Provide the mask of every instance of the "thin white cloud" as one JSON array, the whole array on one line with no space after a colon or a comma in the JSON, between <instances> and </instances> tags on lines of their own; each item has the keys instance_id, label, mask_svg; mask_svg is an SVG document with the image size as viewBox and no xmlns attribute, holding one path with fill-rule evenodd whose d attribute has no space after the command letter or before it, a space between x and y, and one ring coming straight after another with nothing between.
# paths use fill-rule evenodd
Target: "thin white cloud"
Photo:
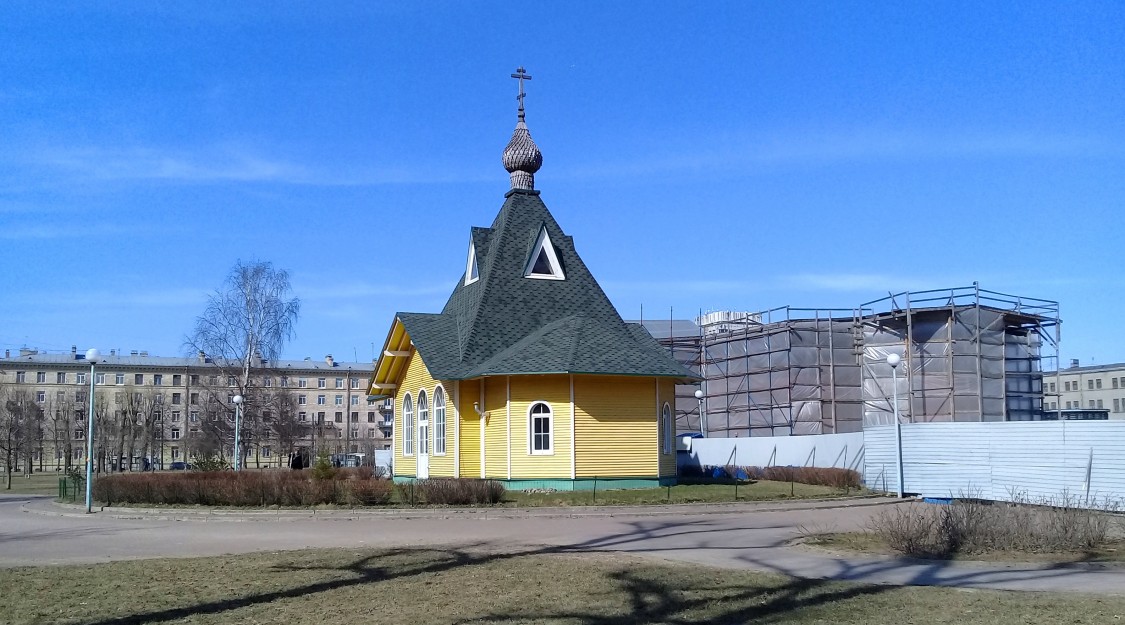
<instances>
[{"instance_id":1,"label":"thin white cloud","mask_svg":"<svg viewBox=\"0 0 1125 625\"><path fill-rule=\"evenodd\" d=\"M413 167L400 165L353 164L346 167L329 168L302 164L260 155L256 150L239 147L211 147L190 151L145 147L63 147L37 150L31 158L35 164L63 171L81 179L101 181L146 181L193 184L234 182L253 183L258 182L318 186L369 186L395 184L480 182L495 178L482 171L478 173L461 171L454 167L435 168L431 165Z\"/></svg>"},{"instance_id":2,"label":"thin white cloud","mask_svg":"<svg viewBox=\"0 0 1125 625\"><path fill-rule=\"evenodd\" d=\"M679 280L657 281L628 281L607 280L599 282L605 291L617 293L627 292L656 293L667 293L671 292L686 293L736 293L761 288L761 284L746 281L730 280Z\"/></svg>"},{"instance_id":3,"label":"thin white cloud","mask_svg":"<svg viewBox=\"0 0 1125 625\"><path fill-rule=\"evenodd\" d=\"M986 157L990 158L1122 156L1120 147L1100 137L1024 132L939 133L873 129L850 132L822 133L798 131L768 136L756 136L727 133L720 137L700 135L661 150L658 146L639 146L634 154L613 162L594 160L556 173L561 177L631 177L671 172L728 172L764 167L813 165L871 160L954 159ZM621 151L618 145L613 157L617 158Z\"/></svg>"},{"instance_id":4,"label":"thin white cloud","mask_svg":"<svg viewBox=\"0 0 1125 625\"><path fill-rule=\"evenodd\" d=\"M424 283L411 286L392 284L378 284L359 281L346 283L328 284L320 283L314 279L302 278L294 281L294 292L304 300L331 300L376 297L408 297L440 294L447 295L452 291L455 281Z\"/></svg>"},{"instance_id":5,"label":"thin white cloud","mask_svg":"<svg viewBox=\"0 0 1125 625\"><path fill-rule=\"evenodd\" d=\"M80 238L89 239L147 232L151 232L154 228L145 224L70 224L29 223L27 224L10 224L0 230L0 239L7 240L47 240Z\"/></svg>"},{"instance_id":6,"label":"thin white cloud","mask_svg":"<svg viewBox=\"0 0 1125 625\"><path fill-rule=\"evenodd\" d=\"M65 306L69 309L80 308L88 310L92 308L102 310L108 309L165 308L175 308L189 306L198 306L201 312L210 290L194 288L140 289L131 287L115 290L71 291L67 290L49 291L31 291L11 294L12 302L19 305L33 306L37 308L52 305Z\"/></svg>"}]
</instances>

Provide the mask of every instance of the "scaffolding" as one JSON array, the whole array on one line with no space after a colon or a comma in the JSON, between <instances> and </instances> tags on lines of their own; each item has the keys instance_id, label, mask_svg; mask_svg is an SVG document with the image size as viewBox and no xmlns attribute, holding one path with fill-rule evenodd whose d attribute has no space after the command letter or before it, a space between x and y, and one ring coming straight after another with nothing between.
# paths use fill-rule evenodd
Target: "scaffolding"
<instances>
[{"instance_id":1,"label":"scaffolding","mask_svg":"<svg viewBox=\"0 0 1125 625\"><path fill-rule=\"evenodd\" d=\"M682 321L655 322L645 324L677 360L705 378L700 385L677 385L677 430L720 437L779 436L855 432L866 426L893 422L893 399L897 393L901 418L907 422L1035 420L1043 418L1042 359L1053 359L1057 369L1060 324L1058 302L982 290L975 284L969 287L897 293L852 309L780 307L755 313L701 314L698 326ZM901 356L896 388L886 357L893 352ZM697 388L704 393L702 403L693 396Z\"/></svg>"},{"instance_id":2,"label":"scaffolding","mask_svg":"<svg viewBox=\"0 0 1125 625\"><path fill-rule=\"evenodd\" d=\"M701 386L704 397L708 436L756 436L797 435L859 431L862 426L861 380L857 355L857 312L850 309L810 309L782 307L759 312L727 331L711 332L703 325L702 354L705 378Z\"/></svg>"},{"instance_id":3,"label":"scaffolding","mask_svg":"<svg viewBox=\"0 0 1125 625\"><path fill-rule=\"evenodd\" d=\"M954 421L1022 421L1043 419L1043 359L1051 360L1057 369L1061 323L1058 302L984 290L975 284L969 287L901 293L863 304L863 365L864 425L893 423L894 398L897 390L900 417L907 422ZM894 352L903 358L896 390L886 357Z\"/></svg>"}]
</instances>

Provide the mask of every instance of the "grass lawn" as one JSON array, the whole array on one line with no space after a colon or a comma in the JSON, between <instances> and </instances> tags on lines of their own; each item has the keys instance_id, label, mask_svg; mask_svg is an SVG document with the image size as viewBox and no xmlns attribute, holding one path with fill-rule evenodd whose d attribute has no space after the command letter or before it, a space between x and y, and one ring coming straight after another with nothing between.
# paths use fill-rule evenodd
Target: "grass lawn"
<instances>
[{"instance_id":1,"label":"grass lawn","mask_svg":"<svg viewBox=\"0 0 1125 625\"><path fill-rule=\"evenodd\" d=\"M10 491L5 489L7 485L6 474L0 473L0 494L37 494L58 495L58 483L62 473L55 473L52 469L41 473L35 473L29 477L13 473Z\"/></svg>"},{"instance_id":2,"label":"grass lawn","mask_svg":"<svg viewBox=\"0 0 1125 625\"><path fill-rule=\"evenodd\" d=\"M522 491L507 491L503 505L523 507L546 506L625 505L677 503L705 503L822 498L861 494L853 489L850 493L831 487L761 480L736 486L729 484L690 484L659 488L586 491L561 491L550 493L526 493Z\"/></svg>"},{"instance_id":3,"label":"grass lawn","mask_svg":"<svg viewBox=\"0 0 1125 625\"><path fill-rule=\"evenodd\" d=\"M405 625L485 622L595 624L672 623L736 623L847 624L878 623L1010 625L1032 623L1115 623L1125 619L1125 598L931 588L904 588L815 580L794 580L776 575L660 563L628 555L540 553L509 555L442 549L411 548L390 550L321 550L188 559L133 561L94 565L0 570L0 622L15 624L122 624L159 623L224 624L384 623Z\"/></svg>"},{"instance_id":4,"label":"grass lawn","mask_svg":"<svg viewBox=\"0 0 1125 625\"><path fill-rule=\"evenodd\" d=\"M1008 550L995 550L977 553L959 553L954 555L953 560L983 561L1042 562L1065 563L1090 562L1125 565L1125 541L1113 541L1094 549L1078 552L1042 553ZM899 556L900 554L892 549L881 539L873 533L864 532L852 533L827 533L810 536L801 541L804 545L829 551L855 553Z\"/></svg>"}]
</instances>

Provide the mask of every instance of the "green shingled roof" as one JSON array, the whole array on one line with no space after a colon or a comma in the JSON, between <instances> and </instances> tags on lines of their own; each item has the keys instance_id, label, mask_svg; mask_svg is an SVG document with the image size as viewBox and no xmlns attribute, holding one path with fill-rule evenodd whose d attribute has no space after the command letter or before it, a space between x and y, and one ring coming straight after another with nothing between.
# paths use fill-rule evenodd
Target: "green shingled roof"
<instances>
[{"instance_id":1,"label":"green shingled roof","mask_svg":"<svg viewBox=\"0 0 1125 625\"><path fill-rule=\"evenodd\" d=\"M576 252L571 237L565 235L540 198L538 191L512 190L490 228L472 228L471 239L476 251L479 279L467 286L461 278L441 314L399 313L398 317L430 372L436 379L466 379L491 375L549 373L570 373L636 375L696 379L695 375L674 361L643 327L624 322ZM545 228L565 274L565 280L534 279L523 276L538 235Z\"/></svg>"}]
</instances>

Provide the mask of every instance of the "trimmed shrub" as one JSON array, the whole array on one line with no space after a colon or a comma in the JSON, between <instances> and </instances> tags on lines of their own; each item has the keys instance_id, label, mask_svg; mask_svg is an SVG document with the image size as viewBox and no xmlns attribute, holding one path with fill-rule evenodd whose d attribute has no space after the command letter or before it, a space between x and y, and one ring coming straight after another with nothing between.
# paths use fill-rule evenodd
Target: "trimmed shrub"
<instances>
[{"instance_id":1,"label":"trimmed shrub","mask_svg":"<svg viewBox=\"0 0 1125 625\"><path fill-rule=\"evenodd\" d=\"M415 481L415 486L426 503L433 505L493 505L502 501L505 490L504 486L498 482L490 480L459 478L434 478Z\"/></svg>"},{"instance_id":2,"label":"trimmed shrub","mask_svg":"<svg viewBox=\"0 0 1125 625\"><path fill-rule=\"evenodd\" d=\"M759 467L753 466L743 467L729 466L683 467L680 472L681 477L697 479L702 482L724 483L739 480L764 480L788 482L832 487L840 489L859 489L862 485L861 475L856 471L851 469L833 468L782 466Z\"/></svg>"},{"instance_id":3,"label":"trimmed shrub","mask_svg":"<svg viewBox=\"0 0 1125 625\"><path fill-rule=\"evenodd\" d=\"M837 468L776 466L769 467L749 467L744 470L753 479L791 482L832 487L843 489L852 488L857 489L861 487L861 476L856 470Z\"/></svg>"},{"instance_id":4,"label":"trimmed shrub","mask_svg":"<svg viewBox=\"0 0 1125 625\"><path fill-rule=\"evenodd\" d=\"M347 481L345 485L346 503L350 505L358 505L363 506L388 504L394 491L391 482L386 480L361 479Z\"/></svg>"},{"instance_id":5,"label":"trimmed shrub","mask_svg":"<svg viewBox=\"0 0 1125 625\"><path fill-rule=\"evenodd\" d=\"M369 505L388 503L392 487L389 480L360 479L355 476L339 480L313 480L301 472L285 471L250 471L236 472L225 471L205 473L197 472L163 474L152 473L112 475L99 478L94 485L94 498L109 505L132 504L199 505L216 506L304 506L330 504Z\"/></svg>"}]
</instances>

